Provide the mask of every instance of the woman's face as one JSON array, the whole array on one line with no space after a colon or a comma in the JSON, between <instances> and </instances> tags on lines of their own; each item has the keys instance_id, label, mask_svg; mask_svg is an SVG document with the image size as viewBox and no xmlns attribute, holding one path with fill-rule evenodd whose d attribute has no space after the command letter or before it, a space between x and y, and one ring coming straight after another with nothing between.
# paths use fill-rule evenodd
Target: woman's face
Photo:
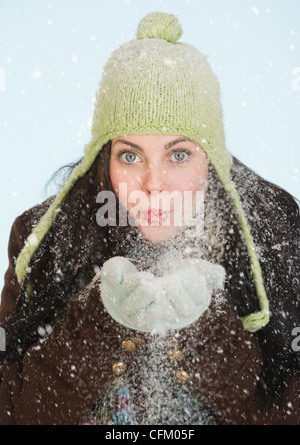
<instances>
[{"instance_id":1,"label":"woman's face","mask_svg":"<svg viewBox=\"0 0 300 445\"><path fill-rule=\"evenodd\" d=\"M155 135L125 135L112 140L110 163L110 177L113 188L121 204L134 218L135 223L143 235L150 240L155 242L164 241L173 237L179 232L190 218L195 215L199 199L203 201L203 197L207 182L208 172L208 162L204 151L196 142L183 136Z\"/></svg>"}]
</instances>

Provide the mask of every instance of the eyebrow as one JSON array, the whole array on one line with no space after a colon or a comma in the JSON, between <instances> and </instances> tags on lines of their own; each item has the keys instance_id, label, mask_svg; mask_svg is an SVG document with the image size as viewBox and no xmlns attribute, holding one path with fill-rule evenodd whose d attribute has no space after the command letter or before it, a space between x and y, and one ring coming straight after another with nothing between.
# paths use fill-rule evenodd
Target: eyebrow
<instances>
[{"instance_id":1,"label":"eyebrow","mask_svg":"<svg viewBox=\"0 0 300 445\"><path fill-rule=\"evenodd\" d=\"M179 138L165 145L164 149L167 150L173 146L181 142L191 142L191 141L185 138ZM143 152L143 149L138 145L126 140L120 139L118 139L114 144L118 143L118 142L126 144L142 152Z\"/></svg>"}]
</instances>

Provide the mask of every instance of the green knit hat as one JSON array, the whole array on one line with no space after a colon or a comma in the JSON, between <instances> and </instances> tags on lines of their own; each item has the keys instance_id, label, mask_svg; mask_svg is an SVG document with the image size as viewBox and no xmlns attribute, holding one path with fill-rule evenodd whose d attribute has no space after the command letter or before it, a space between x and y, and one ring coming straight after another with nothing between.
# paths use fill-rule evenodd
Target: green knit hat
<instances>
[{"instance_id":1,"label":"green knit hat","mask_svg":"<svg viewBox=\"0 0 300 445\"><path fill-rule=\"evenodd\" d=\"M47 211L33 230L17 260L16 271L19 282L23 284L31 258L52 225L58 210L77 180L89 170L103 146L110 140L126 134L151 134L184 135L197 141L204 150L215 169L225 189L230 196L238 214L249 256L254 280L261 310L242 318L245 329L255 331L269 322L269 306L263 282L262 274L251 232L236 189L231 177L231 168L232 158L226 148L223 121L223 112L221 103L219 82L205 56L190 44L178 42L183 33L182 29L176 17L171 14L157 12L145 16L138 25L137 38L124 44L112 54L105 66L97 96L93 120L91 141L86 145L82 162L75 168Z\"/></svg>"}]
</instances>

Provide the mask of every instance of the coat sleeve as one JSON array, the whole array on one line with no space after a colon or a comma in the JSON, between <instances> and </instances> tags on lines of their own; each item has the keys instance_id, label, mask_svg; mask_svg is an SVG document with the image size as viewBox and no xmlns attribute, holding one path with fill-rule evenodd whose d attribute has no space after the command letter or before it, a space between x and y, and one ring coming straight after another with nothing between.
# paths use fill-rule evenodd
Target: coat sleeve
<instances>
[{"instance_id":1,"label":"coat sleeve","mask_svg":"<svg viewBox=\"0 0 300 445\"><path fill-rule=\"evenodd\" d=\"M15 219L11 229L8 246L8 268L5 275L4 281L4 285L1 296L0 313L0 325L11 315L15 312L16 304L18 296L20 295L21 289L15 273L15 264L18 256L25 243L26 240L32 229L32 228L39 218L45 211L53 199L52 196L42 203L26 211Z\"/></svg>"},{"instance_id":2,"label":"coat sleeve","mask_svg":"<svg viewBox=\"0 0 300 445\"><path fill-rule=\"evenodd\" d=\"M121 340L133 334L122 328L106 313L101 301L98 282L96 278L90 285L79 293L74 299L62 320L55 325L51 333L44 339L31 346L20 361L11 364L2 370L2 378L0 386L0 424L36 425L40 424L45 425L76 424L80 418L94 403L114 376L112 369L113 363L124 360L124 352L121 347ZM1 310L1 321L5 320L8 316L14 313L16 303L20 290L14 271L14 262L24 242L25 234L24 222L20 216L15 222L12 229L9 244L9 266L5 279L5 285L2 293ZM134 366L134 359L130 364Z\"/></svg>"},{"instance_id":3,"label":"coat sleeve","mask_svg":"<svg viewBox=\"0 0 300 445\"><path fill-rule=\"evenodd\" d=\"M62 321L57 323L45 341L40 341L28 349L22 360L9 366L4 373L0 389L0 424L51 425L76 424L83 415L93 404L104 390L106 386L113 378L112 366L114 362L124 361L123 352L120 346L121 340L119 327L107 326L101 320L101 309L99 305L99 287L97 283L77 295Z\"/></svg>"},{"instance_id":4,"label":"coat sleeve","mask_svg":"<svg viewBox=\"0 0 300 445\"><path fill-rule=\"evenodd\" d=\"M190 375L189 385L210 408L221 423L237 425L267 425L288 424L295 425L300 423L300 385L299 376L292 375L286 377L285 390L280 398L266 396L260 385L260 377L262 370L261 354L259 344L254 335L244 330L243 326L239 318L224 298L214 296L213 300L209 308L205 313L189 331L184 333L186 354L186 362L182 364ZM191 341L194 337L194 345Z\"/></svg>"}]
</instances>

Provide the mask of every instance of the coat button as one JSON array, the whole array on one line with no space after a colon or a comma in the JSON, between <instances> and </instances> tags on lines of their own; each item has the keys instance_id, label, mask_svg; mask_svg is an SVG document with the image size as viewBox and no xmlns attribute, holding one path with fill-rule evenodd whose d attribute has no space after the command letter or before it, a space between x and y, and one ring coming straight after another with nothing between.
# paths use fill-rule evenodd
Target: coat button
<instances>
[{"instance_id":1,"label":"coat button","mask_svg":"<svg viewBox=\"0 0 300 445\"><path fill-rule=\"evenodd\" d=\"M125 362L121 361L113 364L112 369L114 374L118 376L119 376L123 375L126 371L127 370L127 366Z\"/></svg>"},{"instance_id":2,"label":"coat button","mask_svg":"<svg viewBox=\"0 0 300 445\"><path fill-rule=\"evenodd\" d=\"M175 373L175 380L178 382L182 383L186 382L189 378L188 374L183 370L177 370Z\"/></svg>"},{"instance_id":3,"label":"coat button","mask_svg":"<svg viewBox=\"0 0 300 445\"><path fill-rule=\"evenodd\" d=\"M175 361L179 361L183 358L183 354L181 350L171 350L169 353L169 355L170 359Z\"/></svg>"},{"instance_id":4,"label":"coat button","mask_svg":"<svg viewBox=\"0 0 300 445\"><path fill-rule=\"evenodd\" d=\"M124 340L121 345L124 350L127 351L133 351L136 347L136 343L134 341L130 340Z\"/></svg>"}]
</instances>

